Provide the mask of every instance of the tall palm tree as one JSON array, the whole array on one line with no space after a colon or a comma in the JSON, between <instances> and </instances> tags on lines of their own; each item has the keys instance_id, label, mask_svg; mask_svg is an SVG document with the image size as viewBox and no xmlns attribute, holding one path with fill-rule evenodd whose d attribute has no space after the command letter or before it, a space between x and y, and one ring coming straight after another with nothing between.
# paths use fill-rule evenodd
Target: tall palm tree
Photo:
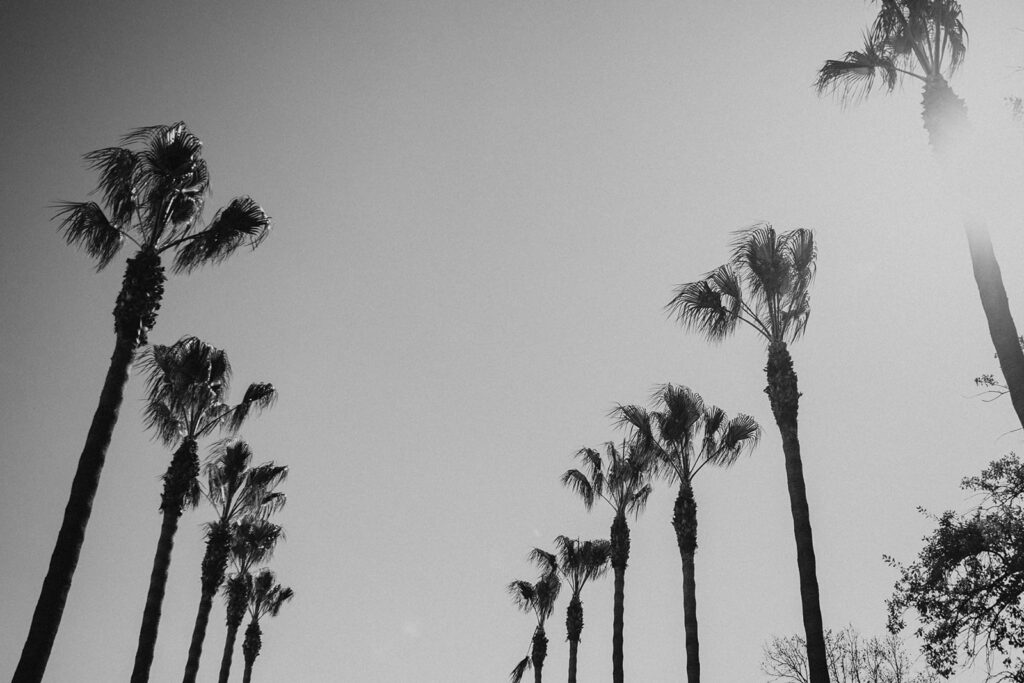
<instances>
[{"instance_id":1,"label":"tall palm tree","mask_svg":"<svg viewBox=\"0 0 1024 683\"><path fill-rule=\"evenodd\" d=\"M614 574L613 643L612 654L614 683L623 683L624 578L630 551L630 538L626 515L633 514L636 518L643 511L652 489L649 483L650 469L641 452L632 444L624 442L621 449L616 449L615 444L609 441L605 446L605 456L590 448L581 449L575 456L581 460L583 470L571 469L562 475L561 482L580 496L587 510L591 509L597 499L605 501L614 512L610 533L611 554L610 561Z\"/></svg>"},{"instance_id":2,"label":"tall palm tree","mask_svg":"<svg viewBox=\"0 0 1024 683\"><path fill-rule=\"evenodd\" d=\"M143 356L141 365L147 372L146 424L165 445L177 447L163 479L164 484L161 498L162 524L153 564L131 682L139 683L147 682L154 654L175 534L184 508L195 506L200 496L198 441L218 428L239 429L249 415L271 405L277 398L275 387L266 383L254 383L248 387L241 403L232 406L226 402L232 372L227 353L194 337L184 337L171 346L153 345Z\"/></svg>"},{"instance_id":3,"label":"tall palm tree","mask_svg":"<svg viewBox=\"0 0 1024 683\"><path fill-rule=\"evenodd\" d=\"M834 92L844 101L854 100L869 93L877 78L890 94L905 76L923 82L923 120L933 149L943 161L968 127L966 105L947 84L965 58L968 35L962 21L962 8L957 0L880 0L879 14L866 34L863 50L847 52L840 60L827 60L819 71L816 86L819 93ZM1019 335L1010 311L1006 292L987 228L982 221L970 216L965 225L975 279L993 343L1019 421L1024 427L1024 353L1017 342Z\"/></svg>"},{"instance_id":4,"label":"tall palm tree","mask_svg":"<svg viewBox=\"0 0 1024 683\"><path fill-rule=\"evenodd\" d=\"M537 622L531 641L531 650L514 668L510 675L511 683L520 683L526 670L533 667L535 683L541 683L543 664L546 657L548 640L545 633L544 624L553 611L556 600L560 591L561 583L556 572L545 571L536 583L520 580L512 581L507 588L515 605L525 612L534 614Z\"/></svg>"},{"instance_id":5,"label":"tall palm tree","mask_svg":"<svg viewBox=\"0 0 1024 683\"><path fill-rule=\"evenodd\" d=\"M568 683L576 683L578 647L583 627L583 608L580 596L584 585L590 580L603 576L607 571L611 554L611 543L606 540L589 540L584 542L561 535L555 539L556 553L549 553L536 547L531 553L531 559L547 573L557 572L570 588L572 595L567 610L566 624L569 647Z\"/></svg>"},{"instance_id":6,"label":"tall palm tree","mask_svg":"<svg viewBox=\"0 0 1024 683\"><path fill-rule=\"evenodd\" d=\"M697 546L697 508L693 491L693 479L707 465L729 467L744 453L755 446L760 436L760 427L751 417L741 414L731 419L719 408L705 404L700 395L684 386L665 384L655 394L656 407L652 412L635 405L619 406L613 413L621 424L630 427L638 444L652 459L659 474L680 484L672 521L682 562L687 679L691 683L697 683L700 679L698 624L696 612L694 559Z\"/></svg>"},{"instance_id":7,"label":"tall palm tree","mask_svg":"<svg viewBox=\"0 0 1024 683\"><path fill-rule=\"evenodd\" d=\"M829 683L812 533L798 437L798 411L800 395L788 344L801 336L805 329L810 311L809 290L815 271L816 247L811 231L800 229L778 234L770 224L760 224L736 233L730 261L707 274L701 280L679 286L668 308L685 328L702 333L709 341L718 342L731 335L740 322L753 329L768 343L767 392L775 420L781 434L797 551L803 617L812 683Z\"/></svg>"},{"instance_id":8,"label":"tall palm tree","mask_svg":"<svg viewBox=\"0 0 1024 683\"><path fill-rule=\"evenodd\" d=\"M202 142L181 123L136 129L121 140L123 146L101 149L85 155L86 162L101 175L98 189L106 209L95 202L63 203L57 213L67 243L81 248L95 259L100 270L111 262L126 240L138 247L135 256L129 259L114 311L115 345L101 393L79 461L62 522L15 674L16 681L30 683L41 681L56 636L81 549L99 481L133 361L155 323L163 294L165 275L160 257L169 252L174 254L173 271L190 272L201 265L223 261L242 245L258 246L270 231L270 219L250 197L237 197L204 226L199 223L209 187L208 169L201 155Z\"/></svg>"},{"instance_id":9,"label":"tall palm tree","mask_svg":"<svg viewBox=\"0 0 1024 683\"><path fill-rule=\"evenodd\" d=\"M283 537L283 531L281 527L266 520L249 518L235 525L232 530L231 559L235 571L226 583L224 591L227 604L226 626L227 632L219 675L219 683L227 683L230 673L234 647L239 627L244 619L253 587L253 578L250 572L254 567L270 559L278 541Z\"/></svg>"},{"instance_id":10,"label":"tall palm tree","mask_svg":"<svg viewBox=\"0 0 1024 683\"><path fill-rule=\"evenodd\" d=\"M274 490L287 477L287 467L274 465L273 461L251 468L252 450L244 440L232 440L219 443L213 457L205 466L207 481L204 495L216 512L216 519L206 525L206 549L201 568L201 598L193 632L184 679L185 683L194 683L198 670L213 599L223 581L229 557L232 527L246 517L264 519L281 508L286 500L285 494Z\"/></svg>"},{"instance_id":11,"label":"tall palm tree","mask_svg":"<svg viewBox=\"0 0 1024 683\"><path fill-rule=\"evenodd\" d=\"M294 591L289 587L284 587L277 583L274 573L265 568L252 580L252 589L249 597L248 610L250 617L243 642L243 652L245 664L243 683L251 683L253 665L261 650L262 644L262 632L259 621L265 616L277 617L283 604L294 598Z\"/></svg>"}]
</instances>

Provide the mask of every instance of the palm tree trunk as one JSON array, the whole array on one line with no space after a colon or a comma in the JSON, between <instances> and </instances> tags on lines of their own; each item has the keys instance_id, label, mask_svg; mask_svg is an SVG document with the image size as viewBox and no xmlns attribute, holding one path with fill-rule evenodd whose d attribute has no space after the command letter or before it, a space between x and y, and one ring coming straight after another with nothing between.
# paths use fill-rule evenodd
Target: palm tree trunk
<instances>
[{"instance_id":1,"label":"palm tree trunk","mask_svg":"<svg viewBox=\"0 0 1024 683\"><path fill-rule=\"evenodd\" d=\"M697 527L696 506L691 483L687 480L682 480L674 507L673 524L676 534L682 564L683 582L683 600L687 679L688 683L699 683L700 675L699 644L695 594L695 570L694 561L697 544Z\"/></svg>"},{"instance_id":2,"label":"palm tree trunk","mask_svg":"<svg viewBox=\"0 0 1024 683\"><path fill-rule=\"evenodd\" d=\"M202 593L200 603L195 622L183 680L184 683L195 683L198 672L206 630L208 625L214 597L216 591L209 592L204 589Z\"/></svg>"},{"instance_id":3,"label":"palm tree trunk","mask_svg":"<svg viewBox=\"0 0 1024 683\"><path fill-rule=\"evenodd\" d=\"M261 648L261 629L257 621L253 618L247 627L243 644L243 652L245 664L243 678L243 683L251 683L252 670L255 660L259 656Z\"/></svg>"},{"instance_id":4,"label":"palm tree trunk","mask_svg":"<svg viewBox=\"0 0 1024 683\"><path fill-rule=\"evenodd\" d=\"M151 577L143 617L131 683L144 683L148 681L156 644L174 542L179 520L190 490L194 486L199 468L196 440L187 437L176 451L165 475L161 507L163 514L163 521L151 572Z\"/></svg>"},{"instance_id":5,"label":"palm tree trunk","mask_svg":"<svg viewBox=\"0 0 1024 683\"><path fill-rule=\"evenodd\" d=\"M38 683L42 680L58 629L76 568L103 467L129 377L129 372L138 347L146 342L146 334L155 321L163 291L164 275L159 256L152 252L141 252L128 261L122 287L114 310L116 341L100 396L77 467L61 526L33 615L29 631L12 683Z\"/></svg>"},{"instance_id":6,"label":"palm tree trunk","mask_svg":"<svg viewBox=\"0 0 1024 683\"><path fill-rule=\"evenodd\" d=\"M611 555L611 562L614 573L613 639L612 659L613 663L613 683L624 683L623 660L624 593L624 576L628 561L630 542L629 531L624 514L620 513L615 516L611 528L610 538L612 546Z\"/></svg>"},{"instance_id":7,"label":"palm tree trunk","mask_svg":"<svg viewBox=\"0 0 1024 683\"><path fill-rule=\"evenodd\" d=\"M826 652L816 572L816 564L806 491L803 475L797 426L799 394L796 375L793 369L792 359L784 342L772 342L769 348L768 363L766 369L768 385L765 391L769 396L773 413L781 434L796 544L803 618L806 638L810 678L810 683L829 683Z\"/></svg>"},{"instance_id":8,"label":"palm tree trunk","mask_svg":"<svg viewBox=\"0 0 1024 683\"><path fill-rule=\"evenodd\" d=\"M1014 409L1023 428L1024 426L1024 354L1021 350L1017 331L1010 310L999 266L996 260L987 228L980 220L968 218L965 225L974 274L990 334ZM966 104L954 92L942 77L926 81L922 102L924 123L932 148L941 161L946 162L953 143L968 127Z\"/></svg>"},{"instance_id":9,"label":"palm tree trunk","mask_svg":"<svg viewBox=\"0 0 1024 683\"><path fill-rule=\"evenodd\" d=\"M183 683L195 683L214 597L223 580L228 559L230 536L226 526L219 525L210 531L202 564L202 594L194 627L184 675Z\"/></svg>"},{"instance_id":10,"label":"palm tree trunk","mask_svg":"<svg viewBox=\"0 0 1024 683\"><path fill-rule=\"evenodd\" d=\"M229 678L234 646L240 624L236 623L228 623L227 632L223 654L219 674L219 683L227 683Z\"/></svg>"},{"instance_id":11,"label":"palm tree trunk","mask_svg":"<svg viewBox=\"0 0 1024 683\"><path fill-rule=\"evenodd\" d=\"M162 603L165 593L172 550L180 516L170 511L164 511L161 531L153 564L136 654L134 667L131 677L131 683L145 683L149 678L162 610Z\"/></svg>"},{"instance_id":12,"label":"palm tree trunk","mask_svg":"<svg viewBox=\"0 0 1024 683\"><path fill-rule=\"evenodd\" d=\"M532 659L535 683L542 683L542 675L543 663L546 657L548 641L543 626L538 625L532 639Z\"/></svg>"},{"instance_id":13,"label":"palm tree trunk","mask_svg":"<svg viewBox=\"0 0 1024 683\"><path fill-rule=\"evenodd\" d=\"M583 614L582 603L578 595L573 595L568 606L567 611L566 625L567 629L567 638L569 643L568 683L576 683L577 671L577 661L578 647L583 626Z\"/></svg>"},{"instance_id":14,"label":"palm tree trunk","mask_svg":"<svg viewBox=\"0 0 1024 683\"><path fill-rule=\"evenodd\" d=\"M986 228L980 221L968 222L966 228L975 278L991 336L1013 407L1022 426L1024 426L1024 352L1021 348L1017 330L1009 308L1008 299L1003 283L999 266L994 255L990 237Z\"/></svg>"}]
</instances>

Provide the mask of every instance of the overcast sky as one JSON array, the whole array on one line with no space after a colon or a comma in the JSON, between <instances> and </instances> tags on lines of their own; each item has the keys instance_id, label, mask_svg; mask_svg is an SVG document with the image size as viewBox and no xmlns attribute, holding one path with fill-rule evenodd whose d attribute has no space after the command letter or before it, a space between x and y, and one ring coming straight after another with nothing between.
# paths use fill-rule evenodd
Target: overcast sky
<instances>
[{"instance_id":1,"label":"overcast sky","mask_svg":"<svg viewBox=\"0 0 1024 683\"><path fill-rule=\"evenodd\" d=\"M801 630L795 551L780 442L763 389L765 348L746 331L714 348L664 315L673 289L725 261L730 232L758 221L815 230L820 253L808 332L792 349L802 393L800 428L825 623L881 635L894 574L881 555L911 561L930 525L915 509L963 506L958 480L1021 444L1009 402L974 399L973 376L997 370L955 205L930 157L915 83L846 110L810 87L822 61L857 47L874 7L858 0L785 0L777 2L438 2L107 2L68 11L66 2L7 3L0 12L3 247L0 251L0 672L14 671L113 345L112 312L124 258L97 274L87 256L64 244L51 217L57 200L84 200L97 182L80 155L110 145L133 127L184 120L203 141L212 179L210 209L251 193L275 220L272 236L256 251L170 282L151 342L168 344L189 333L229 352L239 390L253 380L274 382L279 404L244 430L258 458L288 464L288 505L278 518L288 532L271 565L297 595L265 628L256 681L501 682L527 649L534 624L505 595L508 581L536 576L525 555L559 536L607 536L611 511L597 506L591 514L558 481L578 449L618 437L606 415L618 403L642 403L661 382L684 383L729 413L749 412L766 428L760 448L729 471L703 471L696 482L700 543L696 563L702 667L709 682L758 681L762 643ZM46 680L126 680L131 669L159 524L159 478L171 456L141 426L141 381L129 385ZM1014 311L1023 317L1022 131L1009 128L1001 98L1024 93L1024 5L1017 0L964 3L971 53L953 85L990 136L993 236ZM670 520L674 490L659 483L646 513L635 523L626 581L625 670L631 682L662 683L684 677L681 572ZM198 599L204 508L182 517L151 678L171 682L182 674ZM587 585L579 680L610 681L612 583ZM549 624L548 678L562 678L567 660L563 598ZM199 680L213 681L223 643L223 606L216 603Z\"/></svg>"}]
</instances>

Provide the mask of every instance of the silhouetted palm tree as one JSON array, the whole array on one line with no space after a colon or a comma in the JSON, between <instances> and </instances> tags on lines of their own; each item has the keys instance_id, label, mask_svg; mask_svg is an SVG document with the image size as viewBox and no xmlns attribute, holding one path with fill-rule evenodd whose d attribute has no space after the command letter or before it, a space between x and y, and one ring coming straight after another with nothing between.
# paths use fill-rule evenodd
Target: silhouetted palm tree
<instances>
[{"instance_id":1,"label":"silhouetted palm tree","mask_svg":"<svg viewBox=\"0 0 1024 683\"><path fill-rule=\"evenodd\" d=\"M245 243L254 248L268 235L271 220L250 197L236 198L203 228L199 223L209 186L207 167L201 155L202 143L181 123L136 129L122 139L122 147L106 148L89 153L84 158L100 175L99 190L106 210L94 202L63 203L57 213L67 243L83 248L103 268L114 259L126 239L139 249L129 261L114 311L115 345L97 407L79 461L64 516L15 675L18 682L35 683L42 679L59 625L79 557L105 458L135 355L155 323L164 288L165 275L160 256L168 251L175 254L173 270L188 273L202 264L222 261Z\"/></svg>"},{"instance_id":2,"label":"silhouetted palm tree","mask_svg":"<svg viewBox=\"0 0 1024 683\"><path fill-rule=\"evenodd\" d=\"M578 647L583 627L583 608L580 596L584 585L590 580L603 576L607 571L611 554L611 543L606 540L589 540L584 542L559 535L555 540L556 555L535 547L531 554L531 559L547 573L557 571L569 586L573 594L567 609L566 625L569 648L568 683L576 683Z\"/></svg>"},{"instance_id":3,"label":"silhouetted palm tree","mask_svg":"<svg viewBox=\"0 0 1024 683\"><path fill-rule=\"evenodd\" d=\"M249 620L242 646L245 665L243 683L251 683L253 665L261 650L262 644L262 631L260 625L260 619L265 616L276 617L284 603L290 601L294 595L293 589L276 584L276 577L272 571L264 569L253 579L248 606Z\"/></svg>"},{"instance_id":4,"label":"silhouetted palm tree","mask_svg":"<svg viewBox=\"0 0 1024 683\"><path fill-rule=\"evenodd\" d=\"M731 419L719 408L705 404L700 396L686 387L666 384L655 393L656 409L650 412L639 406L619 406L613 413L620 423L631 428L638 445L652 459L659 474L680 483L672 520L682 563L687 676L688 683L697 683L700 679L698 624L696 613L694 559L697 543L697 508L691 483L705 465L731 467L743 452L754 448L760 436L760 428L753 418L743 414Z\"/></svg>"},{"instance_id":5,"label":"silhouetted palm tree","mask_svg":"<svg viewBox=\"0 0 1024 683\"><path fill-rule=\"evenodd\" d=\"M905 75L923 82L923 120L933 150L943 159L968 128L966 105L950 88L948 81L963 62L967 46L967 33L962 22L962 8L956 0L881 0L879 14L866 35L863 50L847 52L841 60L827 60L819 72L816 85L819 92L833 91L847 102L869 93L877 77L888 92L892 92ZM974 274L994 347L1019 421L1024 427L1024 355L1018 343L1019 335L1010 311L1006 292L987 228L982 221L969 216L966 229Z\"/></svg>"},{"instance_id":6,"label":"silhouetted palm tree","mask_svg":"<svg viewBox=\"0 0 1024 683\"><path fill-rule=\"evenodd\" d=\"M561 587L560 580L555 572L547 571L535 583L519 580L511 582L507 588L515 605L525 612L534 614L537 622L531 641L530 651L514 668L510 675L511 683L520 683L526 670L533 667L535 683L541 683L543 664L546 657L548 640L545 633L544 624L553 611L555 603Z\"/></svg>"},{"instance_id":7,"label":"silhouetted palm tree","mask_svg":"<svg viewBox=\"0 0 1024 683\"><path fill-rule=\"evenodd\" d=\"M184 679L185 683L194 683L197 674L213 599L223 581L229 557L232 527L246 517L265 518L282 507L286 500L285 494L274 490L287 476L287 467L267 463L251 468L252 452L248 444L240 439L220 443L214 453L214 457L206 463L207 484L204 493L217 515L216 519L206 525L206 549L201 568L201 598L193 632Z\"/></svg>"},{"instance_id":8,"label":"silhouetted palm tree","mask_svg":"<svg viewBox=\"0 0 1024 683\"><path fill-rule=\"evenodd\" d=\"M812 534L798 438L798 411L800 394L787 343L795 340L804 332L810 311L809 290L815 271L816 250L812 232L802 229L779 234L767 223L737 232L730 261L705 275L704 279L679 286L668 307L685 328L702 333L709 341L718 342L731 335L740 323L751 327L768 342L767 389L773 414L781 434L797 551L803 617L812 683L829 683Z\"/></svg>"},{"instance_id":9,"label":"silhouetted palm tree","mask_svg":"<svg viewBox=\"0 0 1024 683\"><path fill-rule=\"evenodd\" d=\"M229 676L237 632L245 616L253 586L251 571L254 567L270 559L278 541L284 536L280 526L263 519L246 519L232 527L231 559L235 572L226 582L224 592L227 605L226 623L227 632L219 675L219 683L227 683Z\"/></svg>"},{"instance_id":10,"label":"silhouetted palm tree","mask_svg":"<svg viewBox=\"0 0 1024 683\"><path fill-rule=\"evenodd\" d=\"M247 388L242 403L233 406L226 403L231 377L231 367L226 352L211 346L195 337L184 337L171 346L155 345L144 354L141 365L147 372L146 426L153 430L157 439L167 446L178 445L163 479L164 484L161 498L162 524L153 564L131 682L139 683L147 682L155 648L175 534L184 508L195 506L200 496L199 476L198 440L219 428L237 430L249 415L272 404L278 396L273 386L266 383L254 383Z\"/></svg>"},{"instance_id":11,"label":"silhouetted palm tree","mask_svg":"<svg viewBox=\"0 0 1024 683\"><path fill-rule=\"evenodd\" d=\"M610 534L611 553L610 560L614 573L613 644L612 654L614 683L622 683L624 679L623 660L624 580L630 549L629 529L626 519L628 514L639 515L645 507L652 489L648 481L650 473L648 463L633 444L624 443L620 452L612 442L607 442L604 459L596 450L585 448L576 453L585 471L573 469L563 474L561 482L580 496L587 510L592 509L594 502L600 498L610 505L614 513Z\"/></svg>"}]
</instances>

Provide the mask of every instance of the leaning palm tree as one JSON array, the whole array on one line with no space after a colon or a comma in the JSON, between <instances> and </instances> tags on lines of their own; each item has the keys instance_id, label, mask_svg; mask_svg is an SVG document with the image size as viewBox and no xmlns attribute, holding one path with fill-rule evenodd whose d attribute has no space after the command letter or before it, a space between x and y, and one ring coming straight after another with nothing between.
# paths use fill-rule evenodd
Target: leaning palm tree
<instances>
[{"instance_id":1,"label":"leaning palm tree","mask_svg":"<svg viewBox=\"0 0 1024 683\"><path fill-rule=\"evenodd\" d=\"M718 342L731 335L740 323L753 329L768 343L767 389L774 418L781 434L797 551L803 617L810 668L810 683L829 683L811 526L798 437L798 417L799 391L788 344L801 336L805 329L810 311L809 290L815 271L816 248L811 231L802 229L778 234L770 224L761 224L737 232L729 262L706 274L701 280L679 286L668 308L685 328L702 333L709 341Z\"/></svg>"},{"instance_id":2,"label":"leaning palm tree","mask_svg":"<svg viewBox=\"0 0 1024 683\"><path fill-rule=\"evenodd\" d=\"M672 521L682 562L687 679L689 683L697 683L700 679L698 624L696 612L694 559L697 546L697 508L693 491L693 480L706 465L729 467L743 454L755 446L760 436L760 427L751 417L741 414L731 419L719 408L705 404L701 396L686 387L667 384L659 388L655 395L656 407L652 412L638 406L620 406L612 412L620 424L630 427L639 446L653 461L657 473L680 484Z\"/></svg>"},{"instance_id":3,"label":"leaning palm tree","mask_svg":"<svg viewBox=\"0 0 1024 683\"><path fill-rule=\"evenodd\" d=\"M923 82L923 120L933 150L944 160L968 127L965 102L953 92L948 82L962 63L966 53L967 33L962 22L962 8L957 0L880 0L879 14L866 35L863 50L846 52L841 60L827 60L819 71L816 87L819 93L834 92L844 101L855 100L869 93L877 79L890 94L905 76ZM982 221L970 216L965 224L974 275L993 344L1019 421L1024 427L1024 355L1018 343L1019 335L1010 311L1006 292L987 228Z\"/></svg>"},{"instance_id":4,"label":"leaning palm tree","mask_svg":"<svg viewBox=\"0 0 1024 683\"><path fill-rule=\"evenodd\" d=\"M203 227L200 220L209 186L207 167L201 155L202 143L181 123L136 129L122 139L122 146L102 149L86 154L85 159L100 176L99 188L105 208L95 202L63 203L57 213L67 243L81 248L95 259L100 270L111 262L127 240L139 249L129 260L114 311L115 345L101 393L79 461L62 522L15 674L16 680L34 683L42 679L60 622L81 549L99 481L133 361L155 323L163 294L165 275L160 257L167 253L174 253L173 271L190 272L201 265L223 261L242 245L257 247L270 231L270 219L250 197L236 198Z\"/></svg>"},{"instance_id":5,"label":"leaning palm tree","mask_svg":"<svg viewBox=\"0 0 1024 683\"><path fill-rule=\"evenodd\" d=\"M637 517L643 511L652 490L648 482L650 474L649 464L634 444L624 442L620 451L611 441L605 445L605 458L594 449L584 448L577 453L584 470L570 469L561 476L562 483L580 496L587 510L591 509L597 499L605 501L614 512L610 533L611 554L610 561L614 574L613 641L612 654L614 683L622 683L624 679L623 661L624 579L630 551L630 536L626 518L630 513Z\"/></svg>"},{"instance_id":6,"label":"leaning palm tree","mask_svg":"<svg viewBox=\"0 0 1024 683\"><path fill-rule=\"evenodd\" d=\"M584 542L561 535L555 539L556 554L536 548L531 552L531 559L547 573L557 572L570 588L573 593L567 609L566 625L569 650L568 679L569 683L576 683L578 647L583 627L583 608L580 596L584 585L590 580L603 576L607 571L611 554L611 543L606 540L589 540Z\"/></svg>"},{"instance_id":7,"label":"leaning palm tree","mask_svg":"<svg viewBox=\"0 0 1024 683\"><path fill-rule=\"evenodd\" d=\"M219 675L219 683L228 683L234 647L239 627L244 619L253 587L253 578L250 572L254 567L270 559L278 541L283 537L283 531L280 526L263 519L247 519L233 526L230 556L235 572L226 582L224 592L227 605L226 623L227 632Z\"/></svg>"},{"instance_id":8,"label":"leaning palm tree","mask_svg":"<svg viewBox=\"0 0 1024 683\"><path fill-rule=\"evenodd\" d=\"M212 458L205 465L207 481L204 494L216 513L216 519L206 525L206 549L201 567L201 598L192 636L184 678L185 683L193 683L197 675L207 626L214 597L223 582L229 557L232 527L246 517L264 519L281 508L286 500L285 494L274 490L287 476L287 467L276 465L272 462L250 468L252 451L248 444L240 439L218 443Z\"/></svg>"},{"instance_id":9,"label":"leaning palm tree","mask_svg":"<svg viewBox=\"0 0 1024 683\"><path fill-rule=\"evenodd\" d=\"M218 428L227 428L235 432L253 412L266 408L276 400L277 392L271 384L255 383L248 387L241 403L232 406L226 402L231 376L231 368L226 351L210 346L196 337L184 337L171 346L154 345L144 354L141 365L147 372L147 397L144 422L164 445L177 446L163 479L163 490L161 498L162 525L154 559L131 681L137 683L147 682L154 654L175 534L183 511L197 503L200 495L198 441Z\"/></svg>"},{"instance_id":10,"label":"leaning palm tree","mask_svg":"<svg viewBox=\"0 0 1024 683\"><path fill-rule=\"evenodd\" d=\"M536 583L520 580L513 581L506 587L515 605L525 612L534 614L537 622L531 641L531 648L527 655L515 666L510 675L511 683L520 683L527 669L533 667L535 683L541 683L543 664L546 657L548 640L545 633L544 624L553 611L556 599L560 591L561 584L556 572L545 571Z\"/></svg>"},{"instance_id":11,"label":"leaning palm tree","mask_svg":"<svg viewBox=\"0 0 1024 683\"><path fill-rule=\"evenodd\" d=\"M289 587L284 587L277 583L274 573L265 568L253 579L249 598L248 609L250 620L246 630L242 646L245 664L243 679L243 683L251 683L253 665L262 648L262 632L259 621L265 616L276 617L282 606L293 598L295 592Z\"/></svg>"}]
</instances>

